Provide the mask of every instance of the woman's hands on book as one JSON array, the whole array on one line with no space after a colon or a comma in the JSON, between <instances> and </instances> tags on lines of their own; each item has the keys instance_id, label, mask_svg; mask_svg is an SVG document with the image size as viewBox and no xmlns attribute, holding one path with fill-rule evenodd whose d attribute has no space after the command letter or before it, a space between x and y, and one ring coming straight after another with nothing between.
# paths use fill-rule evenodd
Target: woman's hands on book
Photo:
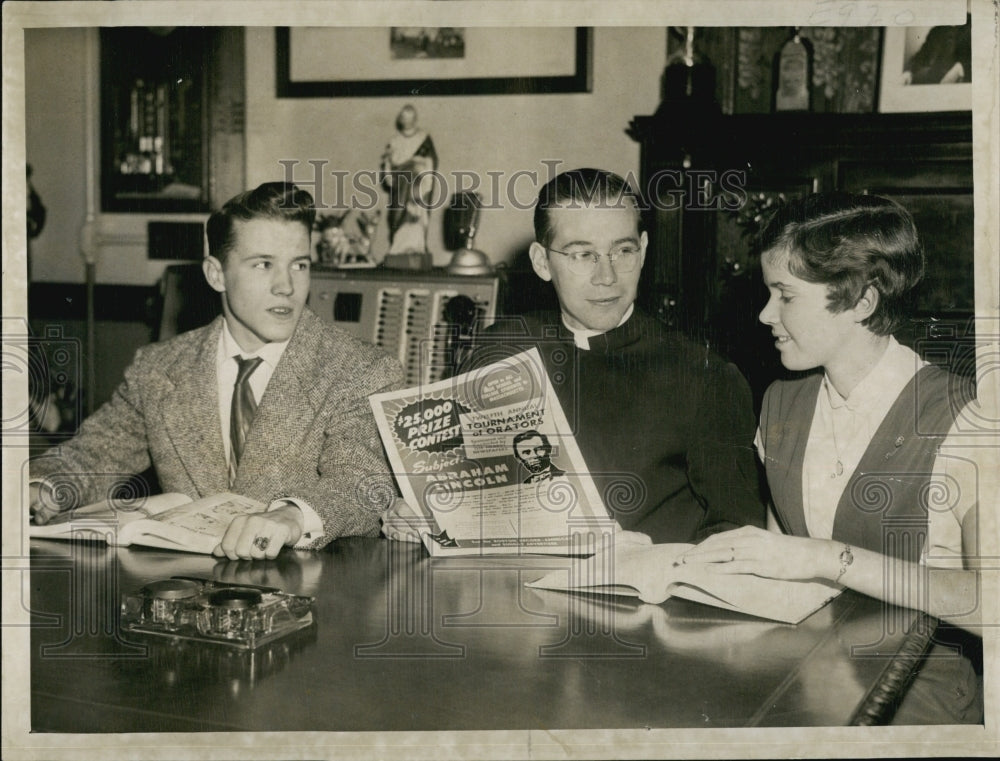
<instances>
[{"instance_id":1,"label":"woman's hands on book","mask_svg":"<svg viewBox=\"0 0 1000 761\"><path fill-rule=\"evenodd\" d=\"M231 560L242 559L274 559L285 545L294 545L301 537L304 523L302 513L299 507L290 502L283 506L267 511L238 516L233 519L218 546L213 551L213 555L220 557L225 556Z\"/></svg>"},{"instance_id":2,"label":"woman's hands on book","mask_svg":"<svg viewBox=\"0 0 1000 761\"><path fill-rule=\"evenodd\" d=\"M832 579L837 576L840 565L839 555L844 545L821 539L791 536L750 526L712 535L679 557L675 565L700 565L710 572L724 574L749 574L769 578L793 580L821 578Z\"/></svg>"}]
</instances>

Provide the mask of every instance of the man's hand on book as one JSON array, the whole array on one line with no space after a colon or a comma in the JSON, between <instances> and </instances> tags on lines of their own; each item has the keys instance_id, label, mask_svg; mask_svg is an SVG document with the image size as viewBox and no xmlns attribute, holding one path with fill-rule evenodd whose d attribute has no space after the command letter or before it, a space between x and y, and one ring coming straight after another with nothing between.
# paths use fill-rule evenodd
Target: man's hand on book
<instances>
[{"instance_id":1,"label":"man's hand on book","mask_svg":"<svg viewBox=\"0 0 1000 761\"><path fill-rule=\"evenodd\" d=\"M397 497L393 505L381 515L382 533L389 539L399 541L406 541L420 543L422 533L434 533L437 529L426 517L416 512L407 502Z\"/></svg>"},{"instance_id":2,"label":"man's hand on book","mask_svg":"<svg viewBox=\"0 0 1000 761\"><path fill-rule=\"evenodd\" d=\"M300 539L303 529L303 519L301 510L296 505L289 503L281 507L267 511L238 516L232 520L220 543L213 551L213 555L220 557L225 556L231 560L242 559L274 559L285 545L293 545Z\"/></svg>"}]
</instances>

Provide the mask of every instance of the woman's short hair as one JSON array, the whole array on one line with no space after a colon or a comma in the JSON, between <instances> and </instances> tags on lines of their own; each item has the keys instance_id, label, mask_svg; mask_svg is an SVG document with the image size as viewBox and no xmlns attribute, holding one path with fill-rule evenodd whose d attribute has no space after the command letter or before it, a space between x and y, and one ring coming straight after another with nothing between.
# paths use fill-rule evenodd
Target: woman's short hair
<instances>
[{"instance_id":1,"label":"woman's short hair","mask_svg":"<svg viewBox=\"0 0 1000 761\"><path fill-rule=\"evenodd\" d=\"M868 286L874 287L879 296L876 310L862 323L876 335L888 335L900 327L911 309L914 289L922 277L924 266L923 251L912 216L898 204L883 197L836 192L813 194L781 206L765 224L758 237L758 249L763 256L787 254L787 265L791 274L808 282L826 284L828 291L828 309L834 313L848 310L858 303Z\"/></svg>"},{"instance_id":2,"label":"woman's short hair","mask_svg":"<svg viewBox=\"0 0 1000 761\"><path fill-rule=\"evenodd\" d=\"M581 168L563 172L555 176L540 189L534 210L533 221L536 241L544 246L550 245L554 237L554 232L549 211L558 208L577 208L585 205L606 204L613 207L634 209L640 231L642 227L641 204L637 193L625 179L610 171L591 168ZM627 205L623 200L627 198L632 200Z\"/></svg>"},{"instance_id":3,"label":"woman's short hair","mask_svg":"<svg viewBox=\"0 0 1000 761\"><path fill-rule=\"evenodd\" d=\"M235 220L248 221L260 218L302 223L310 233L317 215L312 195L290 183L280 182L267 182L252 190L241 193L229 200L222 208L211 215L206 224L209 254L223 263L234 244L234 224Z\"/></svg>"}]
</instances>

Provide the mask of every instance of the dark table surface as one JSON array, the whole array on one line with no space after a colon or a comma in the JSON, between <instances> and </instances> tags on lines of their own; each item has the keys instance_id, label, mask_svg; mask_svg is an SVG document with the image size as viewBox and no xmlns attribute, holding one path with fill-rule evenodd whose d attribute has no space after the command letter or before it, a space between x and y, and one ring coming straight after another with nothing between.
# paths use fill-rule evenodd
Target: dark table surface
<instances>
[{"instance_id":1,"label":"dark table surface","mask_svg":"<svg viewBox=\"0 0 1000 761\"><path fill-rule=\"evenodd\" d=\"M845 725L893 660L914 614L848 591L797 626L777 624L678 599L660 605L528 589L522 585L570 561L544 557L431 559L417 546L376 539L340 539L320 553L285 551L277 561L252 563L141 549L110 548L94 542L31 542L31 724L33 731L122 732L233 730L445 730L793 726ZM122 594L175 574L262 585L315 597L315 626L248 653L218 645L139 637L121 630L118 613Z\"/></svg>"}]
</instances>

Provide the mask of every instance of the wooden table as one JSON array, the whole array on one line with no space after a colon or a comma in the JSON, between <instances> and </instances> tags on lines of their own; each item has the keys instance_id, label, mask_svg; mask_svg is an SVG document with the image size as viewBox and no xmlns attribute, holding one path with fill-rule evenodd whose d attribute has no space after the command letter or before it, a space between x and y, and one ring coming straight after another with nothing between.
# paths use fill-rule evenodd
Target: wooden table
<instances>
[{"instance_id":1,"label":"wooden table","mask_svg":"<svg viewBox=\"0 0 1000 761\"><path fill-rule=\"evenodd\" d=\"M210 557L138 549L110 548L94 542L31 542L31 727L42 732L141 732L208 730L446 730L846 725L885 701L885 678L917 615L848 591L798 626L776 624L676 599L659 606L528 589L522 584L569 562L557 557L429 559L420 547L374 539L341 539L320 553L285 551L277 561L260 563L220 561ZM118 622L121 595L175 574L279 587L288 592L315 596L315 626L250 653L220 646L122 635Z\"/></svg>"}]
</instances>

